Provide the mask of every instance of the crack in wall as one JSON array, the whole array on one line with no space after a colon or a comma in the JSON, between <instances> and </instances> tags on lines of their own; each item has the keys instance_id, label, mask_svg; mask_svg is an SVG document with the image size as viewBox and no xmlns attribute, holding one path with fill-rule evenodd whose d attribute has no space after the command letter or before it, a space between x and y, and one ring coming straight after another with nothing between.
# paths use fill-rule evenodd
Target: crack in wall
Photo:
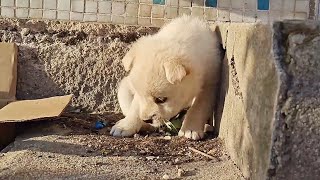
<instances>
[{"instance_id":1,"label":"crack in wall","mask_svg":"<svg viewBox=\"0 0 320 180\"><path fill-rule=\"evenodd\" d=\"M232 57L230 61L230 65L231 69L230 70L232 77L232 85L234 89L235 93L235 96L239 98L242 102L243 101L243 97L240 87L239 79L237 75L237 70L236 70L234 57Z\"/></svg>"}]
</instances>

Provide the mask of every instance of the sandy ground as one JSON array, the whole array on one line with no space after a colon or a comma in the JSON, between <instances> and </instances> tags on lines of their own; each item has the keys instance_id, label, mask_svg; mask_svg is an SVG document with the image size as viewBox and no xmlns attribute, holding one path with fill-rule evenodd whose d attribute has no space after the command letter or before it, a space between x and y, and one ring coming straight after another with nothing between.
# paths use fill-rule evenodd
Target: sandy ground
<instances>
[{"instance_id":1,"label":"sandy ground","mask_svg":"<svg viewBox=\"0 0 320 180\"><path fill-rule=\"evenodd\" d=\"M202 141L197 142L174 136L169 136L162 132L157 132L149 134L138 134L130 138L116 138L109 135L110 127L122 116L112 114L103 116L99 115L72 115L68 114L58 118L37 122L19 124L18 129L19 135L13 143L3 150L0 154L0 179L163 179L163 176L168 175L170 179L206 179L229 180L243 179L240 172L230 159L228 155L226 154L221 140L214 138L212 134L208 134L207 139ZM99 131L94 128L94 123L99 120L103 120L107 122L107 126ZM189 146L206 153L210 155L215 159L209 159L190 150ZM178 169L183 171L181 178L178 175Z\"/></svg>"}]
</instances>

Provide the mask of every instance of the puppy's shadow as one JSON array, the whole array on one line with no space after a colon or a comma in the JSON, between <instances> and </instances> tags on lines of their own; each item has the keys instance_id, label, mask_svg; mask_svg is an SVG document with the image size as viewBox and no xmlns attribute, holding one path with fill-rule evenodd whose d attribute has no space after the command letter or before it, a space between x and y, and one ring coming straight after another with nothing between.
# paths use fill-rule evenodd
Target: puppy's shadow
<instances>
[{"instance_id":1,"label":"puppy's shadow","mask_svg":"<svg viewBox=\"0 0 320 180\"><path fill-rule=\"evenodd\" d=\"M216 27L216 32L214 33L217 33L219 42L220 42L220 48L221 56L220 54L221 60L220 75L220 79L218 84L219 90L218 88L218 93L216 98L214 116L214 123L213 121L215 134L217 137L219 134L220 126L224 108L225 101L225 97L229 87L229 66L227 57L226 52L227 51L223 48L222 41L221 31L220 31L219 27Z\"/></svg>"}]
</instances>

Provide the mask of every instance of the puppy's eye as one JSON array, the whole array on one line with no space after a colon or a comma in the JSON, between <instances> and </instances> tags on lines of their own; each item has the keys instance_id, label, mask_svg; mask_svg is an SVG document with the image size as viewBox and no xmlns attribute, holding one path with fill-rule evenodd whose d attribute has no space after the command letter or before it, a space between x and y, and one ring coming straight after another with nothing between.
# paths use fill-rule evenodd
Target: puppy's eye
<instances>
[{"instance_id":1,"label":"puppy's eye","mask_svg":"<svg viewBox=\"0 0 320 180\"><path fill-rule=\"evenodd\" d=\"M156 97L158 98L154 98L154 102L157 104L161 104L166 102L167 101L167 97Z\"/></svg>"}]
</instances>

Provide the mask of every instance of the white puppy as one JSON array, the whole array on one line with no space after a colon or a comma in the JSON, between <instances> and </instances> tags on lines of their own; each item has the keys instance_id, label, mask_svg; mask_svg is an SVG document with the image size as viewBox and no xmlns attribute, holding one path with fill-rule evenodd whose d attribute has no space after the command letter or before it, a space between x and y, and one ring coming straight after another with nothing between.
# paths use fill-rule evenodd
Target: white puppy
<instances>
[{"instance_id":1,"label":"white puppy","mask_svg":"<svg viewBox=\"0 0 320 180\"><path fill-rule=\"evenodd\" d=\"M189 16L183 16L173 20L162 28L157 34L148 36L142 37L133 44L131 48L122 60L125 70L130 71L129 75L122 80L119 86L118 95L118 99L125 118L116 123L112 128L110 133L114 136L130 136L138 132L145 123L144 121L152 119L160 119L166 121L175 116L183 109L190 107L186 115L178 135L197 140L203 138L204 134L204 126L210 118L212 118L219 77L220 64L221 62L219 44L216 34L200 19Z\"/></svg>"}]
</instances>

